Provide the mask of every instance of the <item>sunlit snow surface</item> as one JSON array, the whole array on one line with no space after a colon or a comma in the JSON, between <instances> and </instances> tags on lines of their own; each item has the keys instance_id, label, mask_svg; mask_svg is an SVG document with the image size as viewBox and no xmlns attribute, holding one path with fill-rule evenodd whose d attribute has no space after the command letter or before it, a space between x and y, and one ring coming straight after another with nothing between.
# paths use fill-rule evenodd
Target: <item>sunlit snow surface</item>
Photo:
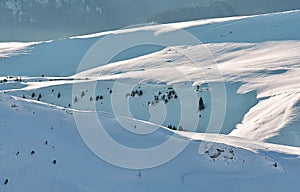
<instances>
[{"instance_id":1,"label":"sunlit snow surface","mask_svg":"<svg viewBox=\"0 0 300 192\"><path fill-rule=\"evenodd\" d=\"M246 17L238 17L197 21L127 29L41 43L0 43L0 91L0 132L0 182L9 179L8 185L0 185L0 191L177 191L254 191L268 191L297 190L300 186L297 178L300 166L300 132L299 128L300 116L300 41L299 10L289 12ZM186 149L171 161L158 167L142 170L134 170L119 168L103 161L90 151L78 133L74 119L74 112L89 113L94 109L85 104L94 103L99 117L109 135L121 144L131 148L142 149L159 145L175 135L178 141L191 141ZM109 35L117 37L128 34L152 33L156 35L167 34L182 29L197 37L203 44L185 44L169 47L157 47L149 46L139 47L119 55L106 65L91 67L77 73L78 67L86 53L93 44ZM226 104L224 123L221 130L207 129L212 112L212 107L220 100L215 100L213 86L222 82L226 90L224 96ZM182 131L174 131L167 128L169 124L179 127L182 110L181 101L188 101L184 107L189 111L189 117L199 119L195 133L188 132L194 129L192 122L186 123ZM127 116L124 108L118 108L116 112L113 104L127 99L132 117ZM155 102L154 95L165 96L174 89L179 97ZM143 95L132 97L125 87L133 81L135 85L132 90L143 90ZM157 127L154 133L144 135L135 134L145 130L148 125ZM204 99L206 108L199 112L197 107L200 96ZM133 130L126 130L117 122L118 118L126 119L126 124ZM90 82L96 82L95 92L89 89ZM215 68L221 73L221 79L215 75ZM198 99L185 99L194 94ZM73 91L73 83L81 88ZM180 91L192 93L180 96ZM57 160L57 164L53 165L53 160ZM136 162L138 166L144 163ZM33 149L36 153L31 155Z\"/></svg>"}]
</instances>

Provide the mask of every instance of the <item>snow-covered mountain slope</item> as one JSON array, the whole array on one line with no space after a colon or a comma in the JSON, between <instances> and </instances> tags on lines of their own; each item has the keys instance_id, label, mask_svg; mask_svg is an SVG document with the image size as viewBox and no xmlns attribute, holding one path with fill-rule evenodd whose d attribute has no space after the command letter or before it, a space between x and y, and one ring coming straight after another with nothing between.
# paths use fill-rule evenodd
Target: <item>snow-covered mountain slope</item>
<instances>
[{"instance_id":1,"label":"snow-covered mountain slope","mask_svg":"<svg viewBox=\"0 0 300 192\"><path fill-rule=\"evenodd\" d=\"M13 44L3 44L2 59L0 60L1 76L45 76L48 78L30 78L16 86L14 81L10 84L6 83L2 89L13 88L22 88L26 91L18 91L14 93L20 96L31 97L33 90L37 89L44 96L41 100L67 107L72 105L75 95L71 92L73 80L76 76L66 77L66 81L49 81L57 77L74 75L84 54L92 44L109 34L116 38L125 34L167 34L180 29L184 29L199 38L204 44L191 46L181 45L166 48L146 46L136 48L114 59L118 61L99 67L97 62L93 69L77 74L77 76L88 78L96 76L101 72L101 76L96 79L105 85L97 89L107 100L104 104L98 103L101 110L112 112L110 95L106 88L112 89L114 80L119 79L132 79L136 82L147 83L149 78L153 82L163 82L167 84L179 84L187 81L187 76L195 88L198 98L202 97L209 103L213 103L210 91L196 91L198 85L205 90L208 84L219 81L212 75L215 71L211 69L210 65L215 62L224 79L227 93L227 113L221 133L230 133L233 129L232 135L250 138L254 140L268 141L295 146L299 146L298 116L299 84L290 81L298 82L299 66L299 28L296 24L300 16L300 11L256 16L206 20L138 28L102 33L91 36L34 44L17 44L22 48L18 48ZM144 113L136 112L134 117L149 121L148 102L152 102L154 93L163 92L168 93L167 86L157 87L153 85L150 89L146 86L141 88L151 90L144 93L144 98L131 100L140 104ZM209 105L197 129L201 132L219 132L206 129L210 119L211 105ZM169 123L178 125L177 110L172 110L175 114L170 113L170 117L164 123L165 127ZM174 65L184 76L172 71ZM64 94L61 99L57 100L58 91ZM199 65L194 66L188 61L192 59ZM128 94L121 91L119 96ZM10 46L14 46L16 50L10 50ZM16 55L9 57L4 57L8 54ZM235 119L231 114L235 111ZM206 54L199 54L202 50ZM199 69L203 75L198 74ZM195 110L195 115L200 115ZM135 111L141 111L138 107ZM173 106L172 102L167 105ZM197 106L195 101L193 107ZM189 55L183 58L182 55Z\"/></svg>"},{"instance_id":2,"label":"snow-covered mountain slope","mask_svg":"<svg viewBox=\"0 0 300 192\"><path fill-rule=\"evenodd\" d=\"M92 45L96 43L99 39L108 35L131 34L136 34L142 31L148 31L152 34L170 32L179 29L184 29L198 38L201 42L207 46L211 44L216 46L220 43L241 43L239 44L248 43L254 45L261 42L275 41L293 41L297 42L300 38L298 20L300 14L299 11L293 11L291 12L244 17L233 17L217 19L212 19L170 24L152 26L106 32L73 38L46 42L34 43L0 43L0 57L5 57L8 55L15 54L15 57L5 58L0 60L0 65L1 69L0 74L2 76L10 75L15 76L68 76L75 75L78 67L83 57ZM147 46L143 48L138 47L133 49L130 53L113 58L117 61L123 60L140 56L163 49L165 47L149 47ZM251 46L244 45L250 48ZM231 51L238 50L237 48ZM17 68L20 70L15 70Z\"/></svg>"},{"instance_id":3,"label":"snow-covered mountain slope","mask_svg":"<svg viewBox=\"0 0 300 192\"><path fill-rule=\"evenodd\" d=\"M77 35L123 28L123 27L145 23L164 23L184 21L200 19L242 15L247 15L294 10L300 8L300 0L266 0L262 1L252 0L245 1L237 0L166 0L162 1L154 0L93 0L29 0L2 0L0 3L0 41L30 41L45 40L72 36Z\"/></svg>"},{"instance_id":4,"label":"snow-covered mountain slope","mask_svg":"<svg viewBox=\"0 0 300 192\"><path fill-rule=\"evenodd\" d=\"M0 169L1 191L69 191L122 191L126 190L137 191L155 191L159 190L170 191L195 191L199 190L214 191L224 190L239 191L252 191L254 188L259 191L279 191L287 188L291 189L298 186L299 160L293 155L300 155L299 148L286 147L234 138L228 136L219 138L219 141L200 134L191 134L183 132L189 138L194 137L185 150L173 160L162 166L150 169L136 170L125 169L112 166L91 153L82 141L76 129L72 110L59 109L55 107L11 97L1 92L0 99L1 132L0 149ZM146 136L136 136L132 140L132 135L119 126L112 126L106 131L123 144L146 148L168 139L173 133L160 128L153 134ZM106 114L102 114L103 123L108 125L117 124L113 116ZM204 146L205 153L198 153L200 143ZM133 163L141 164L137 159L132 159ZM210 148L206 147L211 145L210 138L215 142ZM135 120L131 120L131 124L136 124ZM199 138L208 140L200 142ZM4 185L6 178L9 182ZM180 140L187 140L183 136ZM151 155L145 158L152 159Z\"/></svg>"},{"instance_id":5,"label":"snow-covered mountain slope","mask_svg":"<svg viewBox=\"0 0 300 192\"><path fill-rule=\"evenodd\" d=\"M133 28L47 42L27 43L0 43L0 50L0 131L0 176L0 191L148 191L254 191L280 191L288 189L297 191L299 187L298 181L300 146L299 114L300 88L299 80L300 68L300 28L297 24L300 18L300 10L274 14L216 19ZM129 43L134 39L145 38L148 43L150 38L168 38L175 34L187 34L187 32L200 41L181 40L172 38L170 45L154 45L149 43L126 50L111 59L106 53L112 47ZM97 139L97 134L93 135L94 122L90 120L95 116L100 120L107 134L121 145L143 153L131 159L131 150L124 154L114 148L101 137ZM98 60L88 60L91 46L108 38L115 40L115 44L101 49L96 55ZM162 146L169 141L173 142L169 149L160 151L160 155L154 155L146 150ZM159 166L152 166L148 163L159 161L161 157L175 155L173 160L164 162ZM95 155L106 150L115 155L115 159L99 158ZM200 110L199 98L203 99L205 108ZM122 162L126 160L122 169L115 165ZM179 148L185 143L189 144L183 149ZM108 64L98 57L108 59ZM89 142L87 136L92 138Z\"/></svg>"}]
</instances>

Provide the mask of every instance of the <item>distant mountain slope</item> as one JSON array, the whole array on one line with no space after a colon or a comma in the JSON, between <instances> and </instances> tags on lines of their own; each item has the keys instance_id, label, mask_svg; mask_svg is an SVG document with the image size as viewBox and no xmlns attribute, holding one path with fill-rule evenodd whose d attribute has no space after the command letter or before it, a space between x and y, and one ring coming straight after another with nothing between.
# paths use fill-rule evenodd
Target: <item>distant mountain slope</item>
<instances>
[{"instance_id":1,"label":"distant mountain slope","mask_svg":"<svg viewBox=\"0 0 300 192\"><path fill-rule=\"evenodd\" d=\"M149 22L160 23L165 23L183 21L207 18L212 18L230 16L255 14L280 11L285 11L300 8L300 0L288 0L284 1L278 0L266 0L262 1L252 0L248 1L244 0L222 0L218 1L198 0L185 0L187 1L173 0L156 1L150 0L84 0L80 1L74 0L4 0L0 2L0 41L29 41L44 40L77 35L122 28L126 26Z\"/></svg>"}]
</instances>

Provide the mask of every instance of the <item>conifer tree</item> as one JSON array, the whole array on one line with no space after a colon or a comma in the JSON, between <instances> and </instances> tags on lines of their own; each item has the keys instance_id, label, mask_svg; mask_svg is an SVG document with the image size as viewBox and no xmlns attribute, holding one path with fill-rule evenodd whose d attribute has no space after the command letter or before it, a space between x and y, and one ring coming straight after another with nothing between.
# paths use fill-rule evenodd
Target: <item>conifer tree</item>
<instances>
[{"instance_id":1,"label":"conifer tree","mask_svg":"<svg viewBox=\"0 0 300 192\"><path fill-rule=\"evenodd\" d=\"M200 97L198 108L199 112L200 111L205 109L204 103L202 97Z\"/></svg>"}]
</instances>

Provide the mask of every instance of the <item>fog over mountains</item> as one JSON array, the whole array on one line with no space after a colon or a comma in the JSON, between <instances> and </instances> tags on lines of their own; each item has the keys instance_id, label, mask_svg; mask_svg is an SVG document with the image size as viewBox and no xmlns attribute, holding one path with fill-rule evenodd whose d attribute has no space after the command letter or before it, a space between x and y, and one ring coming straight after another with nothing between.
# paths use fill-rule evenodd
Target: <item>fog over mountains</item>
<instances>
[{"instance_id":1,"label":"fog over mountains","mask_svg":"<svg viewBox=\"0 0 300 192\"><path fill-rule=\"evenodd\" d=\"M209 18L256 14L291 10L300 8L300 0L267 0L263 1L257 0L178 0L166 0L162 1L154 0L130 0L126 1L120 0L2 0L0 3L0 32L1 36L0 41L32 41L53 39L110 30L118 29L132 25L151 23L165 23Z\"/></svg>"}]
</instances>

